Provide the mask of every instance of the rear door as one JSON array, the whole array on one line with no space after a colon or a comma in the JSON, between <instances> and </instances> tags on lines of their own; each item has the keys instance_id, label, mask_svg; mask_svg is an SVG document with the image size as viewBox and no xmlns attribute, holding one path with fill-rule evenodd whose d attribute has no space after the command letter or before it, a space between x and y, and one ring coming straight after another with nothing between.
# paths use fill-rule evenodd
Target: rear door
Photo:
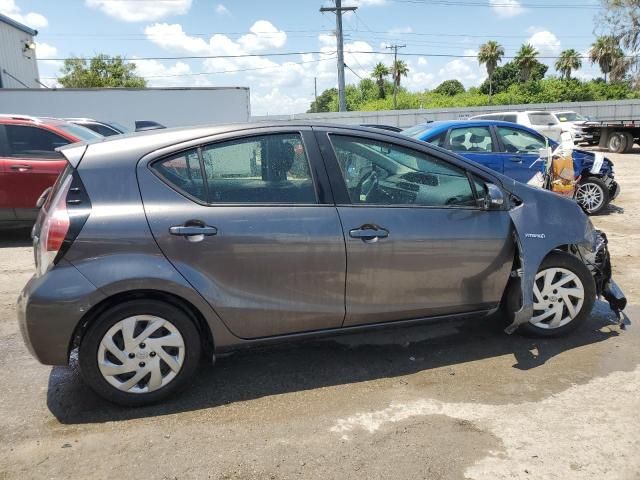
<instances>
[{"instance_id":1,"label":"rear door","mask_svg":"<svg viewBox=\"0 0 640 480\"><path fill-rule=\"evenodd\" d=\"M522 183L526 183L537 184L535 178L538 173L543 173L545 162L540 159L540 149L546 148L546 141L542 135L517 127L496 126L495 131L504 166L504 174Z\"/></svg>"},{"instance_id":2,"label":"rear door","mask_svg":"<svg viewBox=\"0 0 640 480\"><path fill-rule=\"evenodd\" d=\"M492 134L491 128L487 126L470 126L452 128L449 132L447 144L446 148L468 159L490 168L500 173L504 173L503 160Z\"/></svg>"},{"instance_id":3,"label":"rear door","mask_svg":"<svg viewBox=\"0 0 640 480\"><path fill-rule=\"evenodd\" d=\"M6 138L4 135L4 126L0 124L0 222L15 220L15 213L10 201L10 190L9 179L7 171L6 146Z\"/></svg>"},{"instance_id":4,"label":"rear door","mask_svg":"<svg viewBox=\"0 0 640 480\"><path fill-rule=\"evenodd\" d=\"M211 305L232 332L240 338L253 338L340 327L345 315L344 295L346 260L344 240L337 211L331 197L326 174L310 128L295 129L253 129L251 135L231 134L183 147L177 153L173 147L142 161L138 167L138 175L145 209L153 235L164 253L181 273Z\"/></svg>"},{"instance_id":5,"label":"rear door","mask_svg":"<svg viewBox=\"0 0 640 480\"><path fill-rule=\"evenodd\" d=\"M498 305L507 281L513 258L513 242L511 236L511 222L507 211L488 211L480 208L476 198L485 195L485 183L478 178L469 176L464 169L440 157L407 147L407 142L386 136L341 129L316 129L331 180L347 246L346 317L345 326L419 318L484 310Z\"/></svg>"},{"instance_id":6,"label":"rear door","mask_svg":"<svg viewBox=\"0 0 640 480\"><path fill-rule=\"evenodd\" d=\"M66 164L66 159L54 149L71 143L68 139L37 126L5 124L4 129L5 148L4 167L4 184L3 189L5 193L3 203L14 209L16 220L30 220L35 219L37 215L36 202L45 189L53 185L56 179Z\"/></svg>"}]
</instances>

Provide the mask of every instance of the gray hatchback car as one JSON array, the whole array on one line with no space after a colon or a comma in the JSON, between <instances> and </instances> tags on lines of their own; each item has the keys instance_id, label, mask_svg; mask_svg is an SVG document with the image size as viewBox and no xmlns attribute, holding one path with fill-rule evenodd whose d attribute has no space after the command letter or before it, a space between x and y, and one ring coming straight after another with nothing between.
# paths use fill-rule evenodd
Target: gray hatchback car
<instances>
[{"instance_id":1,"label":"gray hatchback car","mask_svg":"<svg viewBox=\"0 0 640 480\"><path fill-rule=\"evenodd\" d=\"M606 236L595 229L575 202L519 183L440 148L390 132L365 128L315 124L282 123L169 129L121 136L60 149L69 163L44 203L33 231L36 271L18 299L20 329L33 355L43 364L65 365L76 347L83 379L99 394L119 404L140 405L160 400L180 388L194 372L201 358L249 345L453 317L482 317L502 309L507 320L506 333L518 330L544 336L562 335L578 326L589 314L597 296L603 295L618 314L627 301L612 280Z\"/></svg>"}]
</instances>

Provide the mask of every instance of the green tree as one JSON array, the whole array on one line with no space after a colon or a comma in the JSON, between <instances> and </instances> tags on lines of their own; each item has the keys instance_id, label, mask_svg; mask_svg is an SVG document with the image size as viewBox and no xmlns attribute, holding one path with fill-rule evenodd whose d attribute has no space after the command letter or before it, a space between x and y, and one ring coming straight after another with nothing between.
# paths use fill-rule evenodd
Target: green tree
<instances>
[{"instance_id":1,"label":"green tree","mask_svg":"<svg viewBox=\"0 0 640 480\"><path fill-rule=\"evenodd\" d=\"M619 63L624 56L623 52L616 38L610 35L606 36L600 36L594 41L589 52L589 57L592 64L597 63L604 76L605 82L607 82L607 75L612 71L615 63Z\"/></svg>"},{"instance_id":2,"label":"green tree","mask_svg":"<svg viewBox=\"0 0 640 480\"><path fill-rule=\"evenodd\" d=\"M393 64L391 69L393 81L396 87L400 87L401 81L402 76L406 77L409 71L407 64L402 60L395 60Z\"/></svg>"},{"instance_id":3,"label":"green tree","mask_svg":"<svg viewBox=\"0 0 640 480\"><path fill-rule=\"evenodd\" d=\"M527 82L531 78L531 74L537 62L537 57L539 53L532 44L522 44L513 61L518 68L522 81Z\"/></svg>"},{"instance_id":4,"label":"green tree","mask_svg":"<svg viewBox=\"0 0 640 480\"><path fill-rule=\"evenodd\" d=\"M511 85L520 83L521 79L521 75L519 67L513 61L506 63L502 66L497 67L492 76L493 92L495 94L507 91ZM549 67L535 59L531 69L529 81L538 81L543 79ZM489 82L487 78L479 87L480 92L486 95L489 93Z\"/></svg>"},{"instance_id":5,"label":"green tree","mask_svg":"<svg viewBox=\"0 0 640 480\"><path fill-rule=\"evenodd\" d=\"M88 88L111 87L140 88L146 87L146 80L136 74L136 68L135 64L125 61L121 56L110 57L104 54L98 54L89 61L81 58L74 58L66 59L61 69L62 76L58 78L59 83L68 88Z\"/></svg>"},{"instance_id":6,"label":"green tree","mask_svg":"<svg viewBox=\"0 0 640 480\"><path fill-rule=\"evenodd\" d=\"M491 40L481 45L477 57L480 65L485 65L487 70L489 81L489 97L491 100L492 92L492 76L497 66L501 61L504 54L504 48L496 41Z\"/></svg>"},{"instance_id":7,"label":"green tree","mask_svg":"<svg viewBox=\"0 0 640 480\"><path fill-rule=\"evenodd\" d=\"M371 74L372 77L376 79L376 82L378 86L379 91L378 98L386 98L385 85L385 77L389 76L390 72L387 66L380 62L375 65L373 72Z\"/></svg>"},{"instance_id":8,"label":"green tree","mask_svg":"<svg viewBox=\"0 0 640 480\"><path fill-rule=\"evenodd\" d=\"M313 101L307 113L322 112L330 112L338 110L338 92L337 88L331 88L326 90L325 90L317 97L317 101Z\"/></svg>"},{"instance_id":9,"label":"green tree","mask_svg":"<svg viewBox=\"0 0 640 480\"><path fill-rule=\"evenodd\" d=\"M570 80L572 71L580 69L582 65L580 54L574 49L568 49L561 52L558 58L555 63L555 67L558 72L560 72L562 78L566 80Z\"/></svg>"},{"instance_id":10,"label":"green tree","mask_svg":"<svg viewBox=\"0 0 640 480\"><path fill-rule=\"evenodd\" d=\"M436 93L448 96L454 96L465 92L465 89L463 85L460 81L455 79L451 79L443 82L434 89L433 92Z\"/></svg>"}]
</instances>

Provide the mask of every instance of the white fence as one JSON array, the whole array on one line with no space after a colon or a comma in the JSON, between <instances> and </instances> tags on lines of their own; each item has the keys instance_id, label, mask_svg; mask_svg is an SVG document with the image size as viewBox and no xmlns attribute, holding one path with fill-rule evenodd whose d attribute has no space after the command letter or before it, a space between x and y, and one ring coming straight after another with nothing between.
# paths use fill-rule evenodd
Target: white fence
<instances>
[{"instance_id":1,"label":"white fence","mask_svg":"<svg viewBox=\"0 0 640 480\"><path fill-rule=\"evenodd\" d=\"M429 121L466 119L471 116L486 113L508 111L537 110L558 111L571 110L598 120L640 120L640 100L623 100L621 101L579 102L552 103L548 104L502 105L495 106L437 109L397 110L391 110L367 112L339 112L284 115L253 116L251 120L258 121L291 120L308 120L337 123L352 124L383 124L396 126L404 128Z\"/></svg>"}]
</instances>

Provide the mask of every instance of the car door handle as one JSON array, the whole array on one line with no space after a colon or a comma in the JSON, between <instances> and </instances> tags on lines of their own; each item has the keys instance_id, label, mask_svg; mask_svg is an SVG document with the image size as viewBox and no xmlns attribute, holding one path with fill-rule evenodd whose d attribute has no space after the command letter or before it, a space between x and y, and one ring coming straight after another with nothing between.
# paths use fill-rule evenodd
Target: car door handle
<instances>
[{"instance_id":1,"label":"car door handle","mask_svg":"<svg viewBox=\"0 0 640 480\"><path fill-rule=\"evenodd\" d=\"M381 227L374 225L367 224L355 229L350 230L349 233L350 237L354 238L358 238L364 241L376 241L380 238L387 238L389 235L389 231Z\"/></svg>"},{"instance_id":2,"label":"car door handle","mask_svg":"<svg viewBox=\"0 0 640 480\"><path fill-rule=\"evenodd\" d=\"M19 165L12 165L9 167L13 170L24 171L31 170L33 166L29 165L17 164Z\"/></svg>"},{"instance_id":3,"label":"car door handle","mask_svg":"<svg viewBox=\"0 0 640 480\"><path fill-rule=\"evenodd\" d=\"M211 236L216 235L218 231L216 227L210 226L184 225L177 226L171 226L169 229L169 233L173 235L180 236L190 237L195 236Z\"/></svg>"},{"instance_id":4,"label":"car door handle","mask_svg":"<svg viewBox=\"0 0 640 480\"><path fill-rule=\"evenodd\" d=\"M516 163L522 163L523 161L522 157L513 156L509 158L510 161Z\"/></svg>"}]
</instances>

